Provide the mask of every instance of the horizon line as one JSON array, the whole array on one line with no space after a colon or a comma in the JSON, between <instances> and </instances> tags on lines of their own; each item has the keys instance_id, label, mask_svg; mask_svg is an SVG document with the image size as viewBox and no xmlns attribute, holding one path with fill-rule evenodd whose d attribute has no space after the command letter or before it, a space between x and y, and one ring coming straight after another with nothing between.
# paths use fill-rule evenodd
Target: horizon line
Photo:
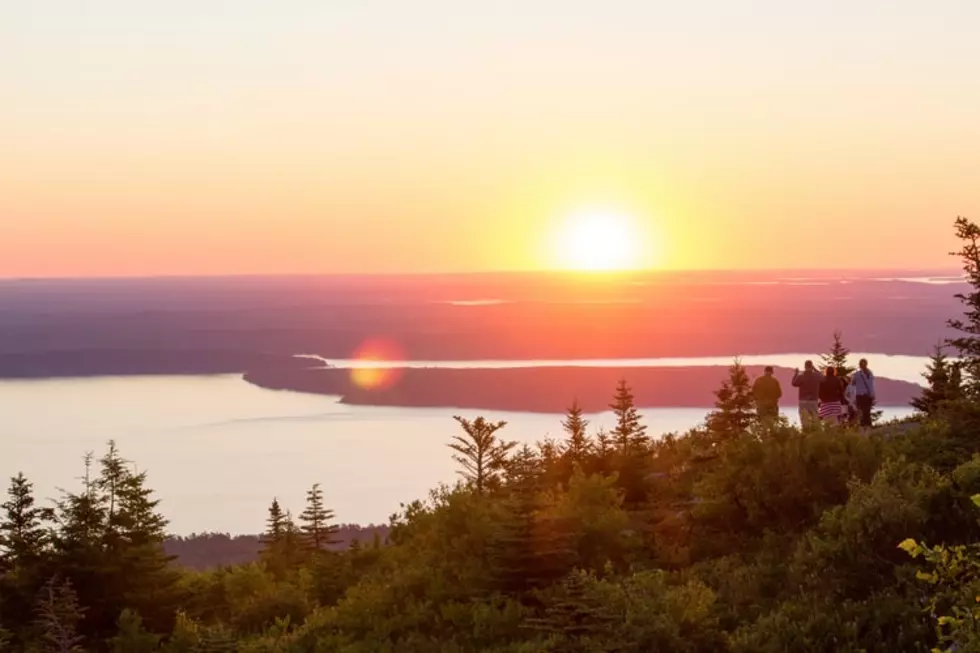
<instances>
[{"instance_id":1,"label":"horizon line","mask_svg":"<svg viewBox=\"0 0 980 653\"><path fill-rule=\"evenodd\" d=\"M928 273L932 276L963 276L963 270L957 267L943 268L917 267L861 267L855 268L707 268L659 269L651 268L628 270L588 271L549 269L528 269L425 272L313 272L227 273L118 275L32 276L26 275L0 276L0 283L20 282L73 281L140 281L173 280L298 279L360 279L458 277L503 276L560 276L590 278L621 278L641 275L724 274L781 274L800 273L826 275L851 273L863 275L897 273Z\"/></svg>"}]
</instances>

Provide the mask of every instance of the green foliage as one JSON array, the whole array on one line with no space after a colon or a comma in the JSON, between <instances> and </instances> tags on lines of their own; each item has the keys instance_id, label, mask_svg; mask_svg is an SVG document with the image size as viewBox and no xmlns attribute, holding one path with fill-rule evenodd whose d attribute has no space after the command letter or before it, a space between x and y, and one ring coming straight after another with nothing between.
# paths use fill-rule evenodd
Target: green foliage
<instances>
[{"instance_id":1,"label":"green foliage","mask_svg":"<svg viewBox=\"0 0 980 653\"><path fill-rule=\"evenodd\" d=\"M921 558L926 565L926 570L917 571L916 577L929 586L928 612L936 617L935 626L938 640L945 648L933 650L948 652L980 650L980 544L947 546L943 545L930 547L908 537L897 546L915 559ZM974 504L980 507L980 494L970 497Z\"/></svg>"},{"instance_id":2,"label":"green foliage","mask_svg":"<svg viewBox=\"0 0 980 653\"><path fill-rule=\"evenodd\" d=\"M64 653L84 650L80 645L85 638L79 634L78 629L86 609L79 605L77 596L69 580L63 581L54 576L42 589L37 604L37 624L40 630L41 638L39 644L43 651Z\"/></svg>"},{"instance_id":3,"label":"green foliage","mask_svg":"<svg viewBox=\"0 0 980 653\"><path fill-rule=\"evenodd\" d=\"M473 485L478 494L483 494L486 490L496 487L500 473L504 467L509 453L516 443L500 440L495 434L506 425L506 422L490 422L481 417L471 421L457 415L454 419L461 425L465 436L456 435L448 446L457 453L452 458L461 466L460 475Z\"/></svg>"},{"instance_id":4,"label":"green foliage","mask_svg":"<svg viewBox=\"0 0 980 653\"><path fill-rule=\"evenodd\" d=\"M621 454L626 454L645 451L649 444L649 438L646 433L647 428L642 422L638 411L635 405L633 393L626 380L622 380L618 383L613 401L610 405L616 419L616 426L612 433L612 440Z\"/></svg>"},{"instance_id":5,"label":"green foliage","mask_svg":"<svg viewBox=\"0 0 980 653\"><path fill-rule=\"evenodd\" d=\"M737 357L728 371L728 377L716 392L715 410L709 415L707 421L708 428L716 441L734 438L745 432L756 419L755 405L749 376Z\"/></svg>"},{"instance_id":6,"label":"green foliage","mask_svg":"<svg viewBox=\"0 0 980 653\"><path fill-rule=\"evenodd\" d=\"M151 653L158 648L160 637L146 631L143 626L142 620L136 612L127 609L122 612L117 623L118 633L113 637L109 639L110 651L114 653Z\"/></svg>"},{"instance_id":7,"label":"green foliage","mask_svg":"<svg viewBox=\"0 0 980 653\"><path fill-rule=\"evenodd\" d=\"M933 416L950 403L958 400L962 393L960 367L958 363L951 363L945 352L944 348L941 344L936 346L926 370L923 375L929 386L923 389L921 396L911 400L910 405L927 416Z\"/></svg>"},{"instance_id":8,"label":"green foliage","mask_svg":"<svg viewBox=\"0 0 980 653\"><path fill-rule=\"evenodd\" d=\"M586 430L589 423L583 416L581 408L576 400L568 410L566 417L562 422L561 426L567 437L562 447L562 455L571 466L586 464L593 447Z\"/></svg>"},{"instance_id":9,"label":"green foliage","mask_svg":"<svg viewBox=\"0 0 980 653\"><path fill-rule=\"evenodd\" d=\"M36 507L33 492L33 486L22 473L12 478L8 493L8 500L0 505L3 515L0 525L0 569L9 569L32 566L40 559L47 543L47 533L43 524L50 519L50 511Z\"/></svg>"},{"instance_id":10,"label":"green foliage","mask_svg":"<svg viewBox=\"0 0 980 653\"><path fill-rule=\"evenodd\" d=\"M317 553L336 543L335 538L337 527L329 522L334 518L333 511L324 508L323 494L319 484L314 484L307 494L307 507L300 516L302 524L301 529L303 533L306 547Z\"/></svg>"},{"instance_id":11,"label":"green foliage","mask_svg":"<svg viewBox=\"0 0 980 653\"><path fill-rule=\"evenodd\" d=\"M968 292L954 295L964 306L962 317L948 320L947 324L952 329L959 332L959 336L947 340L947 344L954 348L961 358L963 369L967 374L964 385L964 390L975 396L980 388L980 226L964 217L957 217L954 225L956 236L960 242L960 250L951 254L959 258L970 288Z\"/></svg>"},{"instance_id":12,"label":"green foliage","mask_svg":"<svg viewBox=\"0 0 980 653\"><path fill-rule=\"evenodd\" d=\"M848 360L850 350L843 345L841 330L835 330L833 334L833 341L829 352L821 355L821 361L824 369L831 368L837 370L838 377L848 377L857 369L849 365Z\"/></svg>"}]
</instances>

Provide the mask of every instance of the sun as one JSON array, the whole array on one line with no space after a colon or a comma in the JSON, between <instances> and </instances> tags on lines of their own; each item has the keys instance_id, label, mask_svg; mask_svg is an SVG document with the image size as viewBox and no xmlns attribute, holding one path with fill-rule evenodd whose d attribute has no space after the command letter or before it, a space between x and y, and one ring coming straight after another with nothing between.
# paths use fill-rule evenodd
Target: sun
<instances>
[{"instance_id":1,"label":"sun","mask_svg":"<svg viewBox=\"0 0 980 653\"><path fill-rule=\"evenodd\" d=\"M584 211L570 216L561 228L556 245L556 252L559 265L564 269L588 272L615 271L631 270L640 267L640 234L634 222L625 215L606 211Z\"/></svg>"}]
</instances>

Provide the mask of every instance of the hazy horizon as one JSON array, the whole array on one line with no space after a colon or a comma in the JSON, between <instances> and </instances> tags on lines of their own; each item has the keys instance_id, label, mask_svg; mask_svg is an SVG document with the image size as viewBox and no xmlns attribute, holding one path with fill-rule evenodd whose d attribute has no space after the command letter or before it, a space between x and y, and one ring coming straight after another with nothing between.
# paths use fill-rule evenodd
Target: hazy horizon
<instances>
[{"instance_id":1,"label":"hazy horizon","mask_svg":"<svg viewBox=\"0 0 980 653\"><path fill-rule=\"evenodd\" d=\"M574 277L586 274L570 270L546 269L486 269L484 270L382 272L320 272L292 273L288 272L183 274L179 273L148 275L133 275L125 274L97 276L93 275L53 276L40 275L0 276L0 283L16 281L105 281L121 280L144 281L165 280L224 279L228 280L310 278L373 278L464 277L533 275ZM933 277L938 278L963 277L962 269L956 266L922 268L915 267L787 268L690 268L625 270L594 273L587 273L590 278L608 278L655 275L672 276L691 274L776 275L809 274L819 276L856 274L865 278L870 275L901 274L903 278Z\"/></svg>"}]
</instances>

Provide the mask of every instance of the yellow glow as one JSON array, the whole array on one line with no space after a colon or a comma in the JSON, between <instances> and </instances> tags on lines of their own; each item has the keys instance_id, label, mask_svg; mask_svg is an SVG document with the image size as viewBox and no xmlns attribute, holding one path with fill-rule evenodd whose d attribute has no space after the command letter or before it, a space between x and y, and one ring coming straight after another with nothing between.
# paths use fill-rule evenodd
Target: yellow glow
<instances>
[{"instance_id":1,"label":"yellow glow","mask_svg":"<svg viewBox=\"0 0 980 653\"><path fill-rule=\"evenodd\" d=\"M582 271L608 271L629 270L641 267L641 239L639 230L633 221L624 215L606 211L586 211L572 215L562 227L556 246L557 261L561 268Z\"/></svg>"}]
</instances>

